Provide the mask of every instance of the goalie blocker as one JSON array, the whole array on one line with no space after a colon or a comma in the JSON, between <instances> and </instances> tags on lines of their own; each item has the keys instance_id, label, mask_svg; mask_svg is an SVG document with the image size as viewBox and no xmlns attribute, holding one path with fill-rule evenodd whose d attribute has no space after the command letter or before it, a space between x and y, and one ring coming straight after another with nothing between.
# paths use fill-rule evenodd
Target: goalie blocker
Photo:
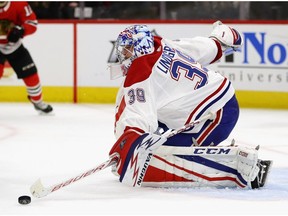
<instances>
[{"instance_id":1,"label":"goalie blocker","mask_svg":"<svg viewBox=\"0 0 288 216\"><path fill-rule=\"evenodd\" d=\"M114 145L109 154L112 155L116 153L120 155L120 159L112 168L112 172L119 177L119 181L128 185L135 187L221 187L257 188L264 187L272 162L268 160L265 161L258 159L258 151L259 147L253 148L244 147L231 145L232 146L202 147L197 146L183 147L165 146L166 137L155 134L141 133L130 129L123 134Z\"/></svg>"}]
</instances>

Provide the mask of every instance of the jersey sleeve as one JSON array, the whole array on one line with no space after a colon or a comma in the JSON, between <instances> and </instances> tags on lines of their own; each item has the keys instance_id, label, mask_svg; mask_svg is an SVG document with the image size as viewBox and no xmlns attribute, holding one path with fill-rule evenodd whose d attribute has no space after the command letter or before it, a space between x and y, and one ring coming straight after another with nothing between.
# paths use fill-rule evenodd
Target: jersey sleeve
<instances>
[{"instance_id":1,"label":"jersey sleeve","mask_svg":"<svg viewBox=\"0 0 288 216\"><path fill-rule=\"evenodd\" d=\"M37 30L37 26L38 22L36 15L30 6L27 2L20 2L17 4L18 10L18 17L20 21L20 25L24 28L24 36L26 36L32 34Z\"/></svg>"},{"instance_id":2,"label":"jersey sleeve","mask_svg":"<svg viewBox=\"0 0 288 216\"><path fill-rule=\"evenodd\" d=\"M181 52L185 53L189 56L191 56L194 60L198 62L204 66L206 66L213 63L218 60L222 57L222 52L221 45L216 41L210 38L206 37L196 36L198 37L190 38L183 38L176 40L166 40L167 44L171 44L181 51Z\"/></svg>"}]
</instances>

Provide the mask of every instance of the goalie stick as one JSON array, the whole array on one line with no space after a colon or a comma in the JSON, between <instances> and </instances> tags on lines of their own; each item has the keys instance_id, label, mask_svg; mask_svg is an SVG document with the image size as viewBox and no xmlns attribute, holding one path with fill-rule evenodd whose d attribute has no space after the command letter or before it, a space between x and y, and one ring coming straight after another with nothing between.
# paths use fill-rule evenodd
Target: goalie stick
<instances>
[{"instance_id":1,"label":"goalie stick","mask_svg":"<svg viewBox=\"0 0 288 216\"><path fill-rule=\"evenodd\" d=\"M84 172L78 175L60 183L48 187L44 187L42 183L40 178L30 187L30 191L33 196L37 198L41 198L47 196L47 195L60 189L73 183L102 170L113 165L114 164L118 162L119 156L118 154L112 154L108 160L95 167ZM206 115L199 119L189 123L177 129L171 129L162 134L161 136L168 138L173 136L186 130L206 120L215 118L215 113L210 113Z\"/></svg>"},{"instance_id":2,"label":"goalie stick","mask_svg":"<svg viewBox=\"0 0 288 216\"><path fill-rule=\"evenodd\" d=\"M215 113L210 112L210 113L206 115L199 119L189 123L177 129L170 129L160 136L166 137L167 139L186 130L187 130L196 125L200 123L209 119L214 119L216 115Z\"/></svg>"},{"instance_id":3,"label":"goalie stick","mask_svg":"<svg viewBox=\"0 0 288 216\"><path fill-rule=\"evenodd\" d=\"M41 180L42 179L38 179L30 188L30 191L34 197L41 198L48 195L49 194L73 183L88 176L104 169L112 165L118 161L118 154L115 154L108 160L102 163L96 167L86 171L78 175L58 184L45 188L42 183Z\"/></svg>"}]
</instances>

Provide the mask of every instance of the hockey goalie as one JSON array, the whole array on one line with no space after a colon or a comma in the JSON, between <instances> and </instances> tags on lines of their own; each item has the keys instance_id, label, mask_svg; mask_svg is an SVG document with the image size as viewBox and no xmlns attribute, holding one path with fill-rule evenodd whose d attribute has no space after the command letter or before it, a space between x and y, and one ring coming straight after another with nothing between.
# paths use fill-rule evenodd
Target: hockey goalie
<instances>
[{"instance_id":1,"label":"hockey goalie","mask_svg":"<svg viewBox=\"0 0 288 216\"><path fill-rule=\"evenodd\" d=\"M234 89L230 81L220 74L207 68L211 64L218 61L224 54L239 50L242 45L242 37L236 29L217 21L213 24L212 33L207 37L182 38L175 40L164 39L158 36L153 36L146 25L132 25L120 32L116 42L116 51L119 62L108 66L112 78L124 77L117 96L115 114L115 135L117 140L110 152L110 157L118 156L118 160L112 170L119 178L120 182L136 187L144 186L159 187L224 187L257 188L264 187L272 161L258 159L258 153L259 147L245 147L232 143L226 146L220 144L226 140L237 123L239 115L239 108Z\"/></svg>"}]
</instances>

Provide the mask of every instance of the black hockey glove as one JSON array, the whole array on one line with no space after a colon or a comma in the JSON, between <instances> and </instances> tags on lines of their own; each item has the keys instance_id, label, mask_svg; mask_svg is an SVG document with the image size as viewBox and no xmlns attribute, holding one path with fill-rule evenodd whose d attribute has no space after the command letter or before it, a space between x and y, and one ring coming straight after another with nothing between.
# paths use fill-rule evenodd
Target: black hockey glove
<instances>
[{"instance_id":1,"label":"black hockey glove","mask_svg":"<svg viewBox=\"0 0 288 216\"><path fill-rule=\"evenodd\" d=\"M16 42L21 38L23 38L24 32L24 28L20 26L14 26L11 30L7 37L8 41L11 42L15 43Z\"/></svg>"}]
</instances>

